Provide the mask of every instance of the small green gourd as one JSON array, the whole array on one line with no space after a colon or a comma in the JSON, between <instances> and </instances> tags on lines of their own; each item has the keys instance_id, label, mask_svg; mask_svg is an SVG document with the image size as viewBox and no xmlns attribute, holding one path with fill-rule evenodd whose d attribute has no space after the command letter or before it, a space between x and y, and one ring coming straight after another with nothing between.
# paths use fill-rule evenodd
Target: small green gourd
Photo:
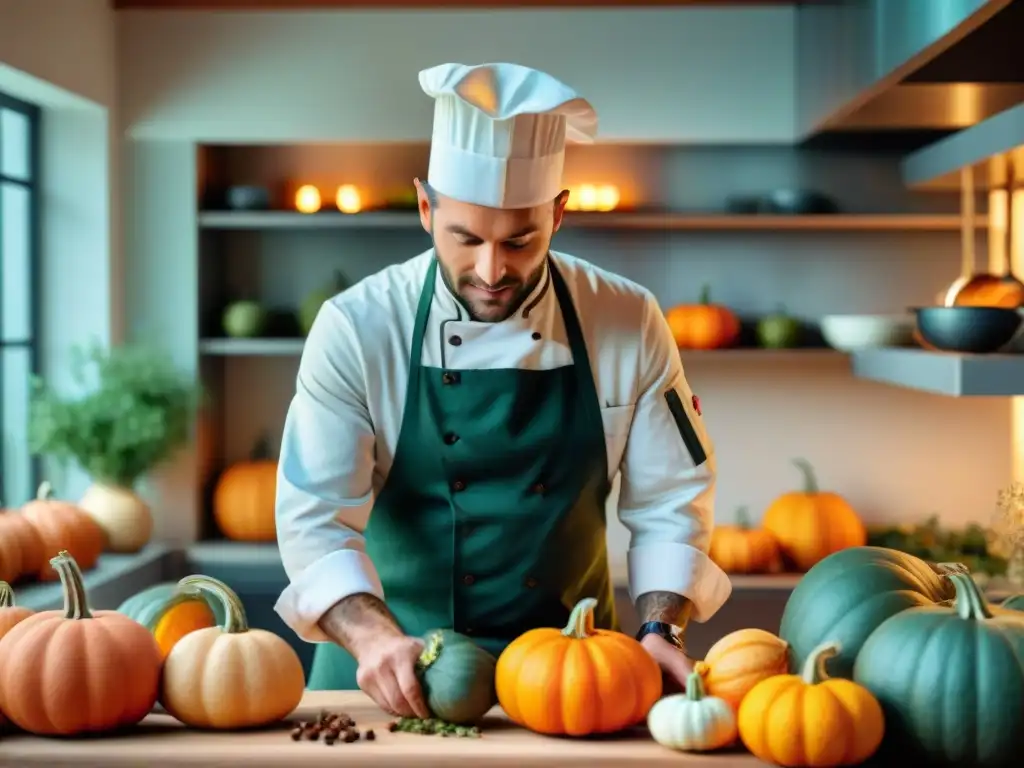
<instances>
[{"instance_id":1,"label":"small green gourd","mask_svg":"<svg viewBox=\"0 0 1024 768\"><path fill-rule=\"evenodd\" d=\"M450 630L434 630L424 636L425 647L417 664L417 671L427 705L434 717L451 724L462 725L480 720L497 702L495 683L496 659L465 636Z\"/></svg>"}]
</instances>

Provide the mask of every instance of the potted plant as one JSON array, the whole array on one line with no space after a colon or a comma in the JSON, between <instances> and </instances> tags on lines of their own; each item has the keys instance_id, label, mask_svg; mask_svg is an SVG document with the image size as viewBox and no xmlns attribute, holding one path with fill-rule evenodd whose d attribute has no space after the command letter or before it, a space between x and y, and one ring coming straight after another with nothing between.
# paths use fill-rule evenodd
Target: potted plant
<instances>
[{"instance_id":1,"label":"potted plant","mask_svg":"<svg viewBox=\"0 0 1024 768\"><path fill-rule=\"evenodd\" d=\"M94 517L107 534L107 551L126 553L139 551L151 539L153 520L148 504L135 492L138 481L188 443L202 391L193 378L177 370L166 356L142 346L122 346L105 349L96 344L88 349L73 349L72 376L83 393L75 397L60 396L39 379L34 380L29 426L30 450L62 462L75 461L93 480L78 505Z\"/></svg>"}]
</instances>

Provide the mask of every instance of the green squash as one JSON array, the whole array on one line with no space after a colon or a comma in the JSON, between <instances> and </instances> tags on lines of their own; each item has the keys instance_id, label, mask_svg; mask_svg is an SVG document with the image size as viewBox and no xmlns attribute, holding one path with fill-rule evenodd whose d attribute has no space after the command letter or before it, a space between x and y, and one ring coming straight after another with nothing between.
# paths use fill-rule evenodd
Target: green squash
<instances>
[{"instance_id":1,"label":"green squash","mask_svg":"<svg viewBox=\"0 0 1024 768\"><path fill-rule=\"evenodd\" d=\"M335 271L331 283L309 293L302 301L298 310L297 317L302 334L307 337L323 304L349 287L349 283L342 271Z\"/></svg>"},{"instance_id":2,"label":"green squash","mask_svg":"<svg viewBox=\"0 0 1024 768\"><path fill-rule=\"evenodd\" d=\"M165 658L178 640L190 631L208 626L222 625L225 618L223 606L212 604L199 593L181 590L175 582L158 584L139 592L122 603L117 612L125 615L146 627L153 635Z\"/></svg>"},{"instance_id":3,"label":"green squash","mask_svg":"<svg viewBox=\"0 0 1024 768\"><path fill-rule=\"evenodd\" d=\"M842 650L830 665L831 676L851 679L855 659L862 645L882 622L904 610L952 600L956 594L952 583L943 573L963 570L962 566L951 564L933 566L915 557L894 550L875 547L854 547L832 554L815 565L803 576L786 603L779 636L790 645L790 669L795 673L803 667L812 651L826 641L836 641Z\"/></svg>"},{"instance_id":4,"label":"green squash","mask_svg":"<svg viewBox=\"0 0 1024 768\"><path fill-rule=\"evenodd\" d=\"M465 724L477 721L497 703L495 684L496 659L464 636L449 630L434 630L424 637L425 647L417 665L417 670L427 705L434 717L452 724Z\"/></svg>"},{"instance_id":5,"label":"green squash","mask_svg":"<svg viewBox=\"0 0 1024 768\"><path fill-rule=\"evenodd\" d=\"M1020 764L1024 756L1024 614L989 605L968 573L949 575L957 590L954 605L916 608L899 613L881 624L862 646L855 665L854 681L868 689L880 701L885 714L886 730L882 753L907 764L917 763L937 768L1002 768Z\"/></svg>"}]
</instances>

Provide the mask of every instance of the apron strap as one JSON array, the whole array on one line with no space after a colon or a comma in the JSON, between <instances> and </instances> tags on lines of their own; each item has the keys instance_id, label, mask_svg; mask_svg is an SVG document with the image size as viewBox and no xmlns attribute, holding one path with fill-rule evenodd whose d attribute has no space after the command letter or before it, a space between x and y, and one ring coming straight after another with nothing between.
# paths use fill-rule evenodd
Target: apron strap
<instances>
[{"instance_id":1,"label":"apron strap","mask_svg":"<svg viewBox=\"0 0 1024 768\"><path fill-rule=\"evenodd\" d=\"M585 412L588 419L594 419L593 423L601 424L601 408L596 385L590 363L584 335L568 288L553 260L549 255L548 262L554 290L562 314L574 366L574 372L577 384L577 396L585 405Z\"/></svg>"}]
</instances>

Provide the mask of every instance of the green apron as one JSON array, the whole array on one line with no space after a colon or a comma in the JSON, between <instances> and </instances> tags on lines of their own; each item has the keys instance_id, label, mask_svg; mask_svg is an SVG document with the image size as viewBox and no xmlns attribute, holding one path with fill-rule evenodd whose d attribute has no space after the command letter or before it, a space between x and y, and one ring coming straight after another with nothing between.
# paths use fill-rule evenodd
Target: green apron
<instances>
[{"instance_id":1,"label":"green apron","mask_svg":"<svg viewBox=\"0 0 1024 768\"><path fill-rule=\"evenodd\" d=\"M411 361L403 419L393 464L374 506L365 532L367 553L377 568L388 607L405 633L416 636L445 627L465 634L496 656L515 638L531 628L565 625L572 605L586 596L598 599L594 624L605 629L617 627L606 550L606 501L610 488L600 406L581 327L565 282L549 258L550 277L562 314L574 364L553 370L451 370L420 366L424 334L435 290L437 262L432 260L420 294L411 349ZM317 645L307 687L313 690L356 690L356 661L336 643Z\"/></svg>"}]
</instances>

